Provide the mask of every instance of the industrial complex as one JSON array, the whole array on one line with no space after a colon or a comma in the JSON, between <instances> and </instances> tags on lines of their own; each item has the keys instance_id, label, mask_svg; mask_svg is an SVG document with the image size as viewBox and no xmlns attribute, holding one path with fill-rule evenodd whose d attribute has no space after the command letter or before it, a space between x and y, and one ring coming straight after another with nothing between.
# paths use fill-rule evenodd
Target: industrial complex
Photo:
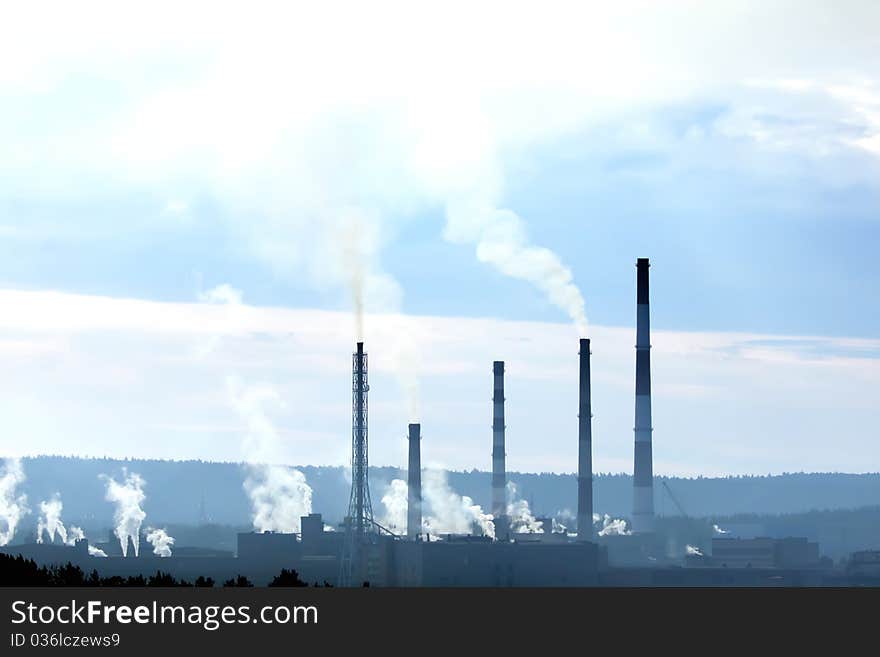
<instances>
[{"instance_id":1,"label":"industrial complex","mask_svg":"<svg viewBox=\"0 0 880 657\"><path fill-rule=\"evenodd\" d=\"M594 530L590 339L580 338L579 353L577 528L558 528L547 518L540 532L522 533L513 530L508 513L505 432L505 362L493 362L491 510L494 536L476 526L471 533L434 535L423 528L421 424L408 426L407 508L405 533L385 528L374 518L369 483L368 356L363 342L358 342L352 358L351 490L347 515L337 529L327 526L319 512L301 518L300 533L248 532L238 534L235 553L178 547L170 557L161 557L131 549L124 551L114 540L99 544L107 558L92 558L86 538L69 545L37 544L6 546L2 551L35 559L39 563L73 563L106 576L156 573L157 569L179 578L211 577L219 582L242 574L257 585L264 585L283 569L294 569L305 582L340 586L444 587L455 586L766 586L840 584L840 577L880 577L880 553L861 553L851 573L832 573L822 565L818 544L799 538L716 536L708 554L695 550L684 559L671 559L655 528L652 434L649 278L649 259L637 260L637 324L636 329L633 500L630 531L605 535Z\"/></svg>"}]
</instances>

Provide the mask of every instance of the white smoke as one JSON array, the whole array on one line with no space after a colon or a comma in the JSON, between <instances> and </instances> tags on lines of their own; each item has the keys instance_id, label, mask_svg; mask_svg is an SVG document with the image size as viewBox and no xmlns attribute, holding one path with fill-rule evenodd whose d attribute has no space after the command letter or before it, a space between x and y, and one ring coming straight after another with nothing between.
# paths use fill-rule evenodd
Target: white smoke
<instances>
[{"instance_id":1,"label":"white smoke","mask_svg":"<svg viewBox=\"0 0 880 657\"><path fill-rule=\"evenodd\" d=\"M510 525L510 529L512 533L544 533L543 521L537 521L530 509L529 504L526 500L519 497L517 485L513 482L508 480L507 485L507 514Z\"/></svg>"},{"instance_id":2,"label":"white smoke","mask_svg":"<svg viewBox=\"0 0 880 657\"><path fill-rule=\"evenodd\" d=\"M75 545L77 541L87 539L83 529L75 525L66 530L60 517L63 506L60 499L60 494L56 493L49 502L40 502L41 516L38 521L36 542L43 543L42 535L44 531L49 535L49 542L53 544L55 533L59 535L60 540L66 545L71 546ZM102 557L108 557L104 551L92 545L88 545L89 556Z\"/></svg>"},{"instance_id":3,"label":"white smoke","mask_svg":"<svg viewBox=\"0 0 880 657\"><path fill-rule=\"evenodd\" d=\"M40 517L38 518L36 542L43 543L43 532L47 532L50 543L54 543L56 532L61 542L67 545L68 541L68 533L61 519L61 515L63 506L59 493L56 492L49 501L42 501L40 504Z\"/></svg>"},{"instance_id":4,"label":"white smoke","mask_svg":"<svg viewBox=\"0 0 880 657\"><path fill-rule=\"evenodd\" d=\"M408 492L408 483L400 479L394 479L387 487L381 499L381 503L385 510L380 522L384 527L397 534L404 534L407 530Z\"/></svg>"},{"instance_id":5,"label":"white smoke","mask_svg":"<svg viewBox=\"0 0 880 657\"><path fill-rule=\"evenodd\" d=\"M423 531L434 536L442 534L471 534L476 527L484 536L495 537L495 528L492 515L484 513L480 505L475 504L470 497L460 495L451 489L448 484L447 473L442 470L427 469L424 474L422 487L426 513L423 518Z\"/></svg>"},{"instance_id":6,"label":"white smoke","mask_svg":"<svg viewBox=\"0 0 880 657\"><path fill-rule=\"evenodd\" d=\"M686 554L693 556L704 556L702 551L698 547L687 544L686 547Z\"/></svg>"},{"instance_id":7,"label":"white smoke","mask_svg":"<svg viewBox=\"0 0 880 657\"><path fill-rule=\"evenodd\" d=\"M551 303L566 312L575 325L580 336L587 336L587 323L584 298L574 282L573 274L553 251L530 244L524 220L514 212L496 207L485 198L475 202L454 200L447 205L447 223L444 234L450 241L476 244L476 253L478 260L491 265L505 275L529 282L542 292Z\"/></svg>"},{"instance_id":8,"label":"white smoke","mask_svg":"<svg viewBox=\"0 0 880 657\"><path fill-rule=\"evenodd\" d=\"M607 514L601 515L593 513L593 521L594 525L598 525L597 534L600 536L606 536L629 535L632 533L627 527L626 520L614 518Z\"/></svg>"},{"instance_id":9,"label":"white smoke","mask_svg":"<svg viewBox=\"0 0 880 657\"><path fill-rule=\"evenodd\" d=\"M114 533L120 542L123 556L127 556L128 546L128 539L131 538L136 557L139 553L140 537L140 528L146 515L141 506L146 497L143 490L145 483L144 479L136 473L130 473L123 467L123 479L121 483L116 481L113 477L103 474L99 476L106 484L105 500L115 504L114 519L115 524Z\"/></svg>"},{"instance_id":10,"label":"white smoke","mask_svg":"<svg viewBox=\"0 0 880 657\"><path fill-rule=\"evenodd\" d=\"M175 543L175 539L169 535L165 529L148 527L146 531L146 539L153 547L153 553L160 557L170 557L172 553L171 546Z\"/></svg>"},{"instance_id":11,"label":"white smoke","mask_svg":"<svg viewBox=\"0 0 880 657\"><path fill-rule=\"evenodd\" d=\"M265 386L245 386L236 377L227 377L227 391L230 404L247 426L247 434L243 442L246 476L243 486L251 502L253 527L258 532L271 531L287 533L300 533L301 517L311 514L312 509L312 488L308 485L305 475L295 468L268 463L277 453L280 442L277 430L264 409L267 404L282 405L280 397L273 387Z\"/></svg>"},{"instance_id":12,"label":"white smoke","mask_svg":"<svg viewBox=\"0 0 880 657\"><path fill-rule=\"evenodd\" d=\"M88 547L89 555L95 557L106 557L108 556L105 551L90 544Z\"/></svg>"},{"instance_id":13,"label":"white smoke","mask_svg":"<svg viewBox=\"0 0 880 657\"><path fill-rule=\"evenodd\" d=\"M0 472L0 546L5 546L11 542L21 518L29 512L26 495L17 493L17 488L26 480L21 460L16 458L5 459L3 468Z\"/></svg>"},{"instance_id":14,"label":"white smoke","mask_svg":"<svg viewBox=\"0 0 880 657\"><path fill-rule=\"evenodd\" d=\"M85 540L86 536L83 529L73 524L68 530L67 534L68 538L66 544L71 546L76 544L77 540ZM97 557L107 557L107 554L101 549L89 544L88 547L88 552L90 556Z\"/></svg>"},{"instance_id":15,"label":"white smoke","mask_svg":"<svg viewBox=\"0 0 880 657\"><path fill-rule=\"evenodd\" d=\"M723 529L716 524L713 524L713 530L714 534L721 535L728 534L729 532L728 531Z\"/></svg>"},{"instance_id":16,"label":"white smoke","mask_svg":"<svg viewBox=\"0 0 880 657\"><path fill-rule=\"evenodd\" d=\"M553 519L553 531L556 532L568 534L568 527L575 523L576 517L569 507L561 510L557 511Z\"/></svg>"}]
</instances>

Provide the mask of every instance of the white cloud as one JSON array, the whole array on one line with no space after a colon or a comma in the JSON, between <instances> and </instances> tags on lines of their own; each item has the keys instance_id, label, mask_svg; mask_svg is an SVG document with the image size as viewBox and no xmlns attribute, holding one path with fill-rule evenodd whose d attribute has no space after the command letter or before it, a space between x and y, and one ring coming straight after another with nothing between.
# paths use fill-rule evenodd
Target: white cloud
<instances>
[{"instance_id":1,"label":"white cloud","mask_svg":"<svg viewBox=\"0 0 880 657\"><path fill-rule=\"evenodd\" d=\"M0 453L47 452L238 460L243 436L240 421L229 408L223 384L230 371L270 387L282 402L273 415L278 437L268 458L294 464L323 463L346 464L349 458L351 337L345 313L240 305L240 322L219 322L224 306L154 302L47 292L0 290L0 305L9 310L0 319L0 350L7 354L5 375L0 383L0 410L6 419ZM655 447L657 473L701 474L830 469L859 471L872 467L863 456L874 448L863 428L877 423L875 391L880 383L880 341L867 339L664 331L656 327L652 335ZM452 468L489 468L490 434L491 360L507 360L508 456L511 469L573 471L576 462L577 344L569 326L550 323L412 316L412 332L429 347L421 352L423 447L425 461ZM593 331L593 395L595 464L598 471L628 470L632 452L633 328L594 326ZM371 463L404 464L409 407L395 378L396 317L373 314L367 349L370 355ZM195 355L191 346L209 327L224 331L214 351ZM46 341L58 346L52 350L35 350L29 345ZM836 449L828 450L829 436L834 436Z\"/></svg>"}]
</instances>

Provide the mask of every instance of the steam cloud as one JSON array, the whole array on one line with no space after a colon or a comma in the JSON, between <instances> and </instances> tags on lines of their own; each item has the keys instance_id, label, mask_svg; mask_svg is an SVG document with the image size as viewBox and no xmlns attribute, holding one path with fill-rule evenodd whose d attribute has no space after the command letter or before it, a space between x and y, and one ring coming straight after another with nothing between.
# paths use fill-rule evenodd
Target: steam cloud
<instances>
[{"instance_id":1,"label":"steam cloud","mask_svg":"<svg viewBox=\"0 0 880 657\"><path fill-rule=\"evenodd\" d=\"M510 528L513 533L544 533L543 521L537 521L530 509L529 504L526 500L519 497L517 486L513 481L507 481L507 513L510 525Z\"/></svg>"},{"instance_id":2,"label":"steam cloud","mask_svg":"<svg viewBox=\"0 0 880 657\"><path fill-rule=\"evenodd\" d=\"M146 531L146 539L153 547L153 553L160 557L170 557L172 553L171 546L175 543L175 539L169 535L165 529L148 527Z\"/></svg>"},{"instance_id":3,"label":"steam cloud","mask_svg":"<svg viewBox=\"0 0 880 657\"><path fill-rule=\"evenodd\" d=\"M475 244L477 260L491 265L504 275L529 282L542 292L550 302L567 313L575 325L580 336L586 336L588 328L584 299L574 281L572 272L553 251L530 243L524 221L515 213L506 209L499 209L489 204L466 202L454 202L447 205L447 223L444 234L449 241Z\"/></svg>"},{"instance_id":4,"label":"steam cloud","mask_svg":"<svg viewBox=\"0 0 880 657\"><path fill-rule=\"evenodd\" d=\"M22 517L29 512L26 495L17 493L17 488L26 480L21 460L17 459L6 459L3 468L0 472L0 547L9 544Z\"/></svg>"},{"instance_id":5,"label":"steam cloud","mask_svg":"<svg viewBox=\"0 0 880 657\"><path fill-rule=\"evenodd\" d=\"M227 377L227 391L230 404L247 426L247 433L243 446L246 464L246 477L243 486L251 502L253 527L257 532L272 531L298 534L302 517L312 512L312 488L308 485L305 475L295 468L267 463L275 454L280 441L275 427L264 408L267 403L282 404L276 389L266 386L244 386L236 377Z\"/></svg>"},{"instance_id":6,"label":"steam cloud","mask_svg":"<svg viewBox=\"0 0 880 657\"><path fill-rule=\"evenodd\" d=\"M68 533L61 519L61 514L63 506L59 493L55 493L49 501L42 501L40 504L40 510L41 514L38 520L36 539L37 543L43 543L43 532L45 531L48 535L50 543L54 543L56 532L62 543L68 544Z\"/></svg>"},{"instance_id":7,"label":"steam cloud","mask_svg":"<svg viewBox=\"0 0 880 657\"><path fill-rule=\"evenodd\" d=\"M632 533L627 527L626 520L614 518L607 514L601 515L593 513L593 523L598 526L597 535L602 536L629 535Z\"/></svg>"},{"instance_id":8,"label":"steam cloud","mask_svg":"<svg viewBox=\"0 0 880 657\"><path fill-rule=\"evenodd\" d=\"M112 477L103 474L99 477L106 482L105 500L115 504L114 520L115 524L114 533L120 542L123 556L127 556L128 541L131 537L136 557L139 553L140 535L140 527L146 515L141 506L146 497L143 488L146 482L136 473L130 473L123 467L123 483L118 482Z\"/></svg>"},{"instance_id":9,"label":"steam cloud","mask_svg":"<svg viewBox=\"0 0 880 657\"><path fill-rule=\"evenodd\" d=\"M380 522L384 527L397 534L404 534L407 530L408 492L408 484L405 480L394 479L388 486L381 500L385 510Z\"/></svg>"},{"instance_id":10,"label":"steam cloud","mask_svg":"<svg viewBox=\"0 0 880 657\"><path fill-rule=\"evenodd\" d=\"M471 534L475 529L484 535L494 538L495 529L492 515L484 513L480 505L475 504L470 497L460 495L449 487L446 471L429 469L425 471L422 484L423 500L423 517L422 532L435 537L442 534ZM385 508L383 524L396 533L403 533L406 528L407 496L408 487L405 481L396 479L391 482L382 498L382 503Z\"/></svg>"}]
</instances>

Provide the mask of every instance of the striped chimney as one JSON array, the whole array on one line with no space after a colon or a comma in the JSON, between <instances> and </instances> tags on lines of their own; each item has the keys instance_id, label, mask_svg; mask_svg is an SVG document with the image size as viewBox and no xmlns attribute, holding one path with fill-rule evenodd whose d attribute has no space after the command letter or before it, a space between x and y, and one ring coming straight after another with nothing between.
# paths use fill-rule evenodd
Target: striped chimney
<instances>
[{"instance_id":1,"label":"striped chimney","mask_svg":"<svg viewBox=\"0 0 880 657\"><path fill-rule=\"evenodd\" d=\"M637 316L635 409L634 478L634 487L632 527L634 533L649 533L654 531L651 399L650 360L649 277L649 259L640 257L637 261Z\"/></svg>"},{"instance_id":2,"label":"striped chimney","mask_svg":"<svg viewBox=\"0 0 880 657\"><path fill-rule=\"evenodd\" d=\"M578 471L578 498L577 523L579 540L591 540L593 533L593 487L592 464L591 411L590 352L590 339L580 339L579 396L579 425L578 440L579 448Z\"/></svg>"},{"instance_id":3,"label":"striped chimney","mask_svg":"<svg viewBox=\"0 0 880 657\"><path fill-rule=\"evenodd\" d=\"M505 434L504 361L494 361L493 365L494 381L493 408L493 439L492 462L492 513L496 521L496 531L503 523L503 519L506 515L506 481L505 458Z\"/></svg>"},{"instance_id":4,"label":"striped chimney","mask_svg":"<svg viewBox=\"0 0 880 657\"><path fill-rule=\"evenodd\" d=\"M407 511L407 538L414 540L420 534L422 521L422 505L420 443L421 438L420 431L420 423L409 424L408 439L409 445Z\"/></svg>"}]
</instances>

